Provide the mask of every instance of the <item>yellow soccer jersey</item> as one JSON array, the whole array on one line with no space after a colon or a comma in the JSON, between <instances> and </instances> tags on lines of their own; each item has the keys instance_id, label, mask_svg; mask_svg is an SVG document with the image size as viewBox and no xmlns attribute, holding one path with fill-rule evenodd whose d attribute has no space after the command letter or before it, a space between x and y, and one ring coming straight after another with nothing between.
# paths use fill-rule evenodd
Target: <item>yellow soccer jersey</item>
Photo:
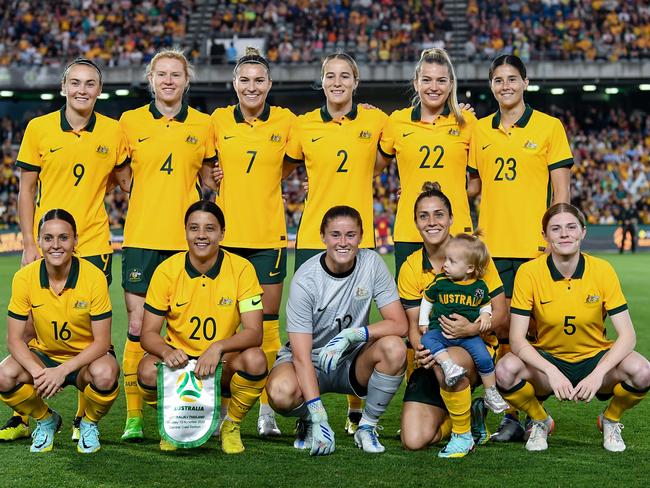
<instances>
[{"instance_id":1,"label":"yellow soccer jersey","mask_svg":"<svg viewBox=\"0 0 650 488\"><path fill-rule=\"evenodd\" d=\"M127 219L125 225L123 246L159 250L182 250L187 248L183 223L185 213L189 206L202 198L198 173L203 163L216 160L213 131L209 116L183 104L181 111L174 119L170 120L163 116L152 101L150 104L124 113L120 119L120 123L128 137L133 175Z\"/></svg>"},{"instance_id":2,"label":"yellow soccer jersey","mask_svg":"<svg viewBox=\"0 0 650 488\"><path fill-rule=\"evenodd\" d=\"M16 164L24 171L35 171L39 173L36 205L34 217L34 236L37 236L38 222L44 213L54 208L63 208L74 216L79 238L77 249L81 257L112 253L108 220L104 202L108 177L115 167L128 162L127 144L125 136L117 121L94 112L87 126L79 132L73 131L65 116L65 106L61 110L33 119L28 125L20 147Z\"/></svg>"},{"instance_id":3,"label":"yellow soccer jersey","mask_svg":"<svg viewBox=\"0 0 650 488\"><path fill-rule=\"evenodd\" d=\"M325 249L320 236L320 224L325 213L332 207L338 205L347 205L358 210L362 218L364 233L360 248L374 248L373 191L373 175L378 143L388 117L379 109L367 109L353 104L352 110L339 121L334 121L325 106L301 116L297 120L292 130L287 148L287 156L292 160L305 162L309 185L309 189L299 227L296 246L301 249Z\"/></svg>"},{"instance_id":4,"label":"yellow soccer jersey","mask_svg":"<svg viewBox=\"0 0 650 488\"><path fill-rule=\"evenodd\" d=\"M216 109L212 115L219 163L223 169L224 175L216 201L225 214L226 230L223 246L261 249L287 247L287 238L285 216L281 188L282 168L289 132L295 117L288 109L266 105L260 117L247 123L238 105Z\"/></svg>"},{"instance_id":5,"label":"yellow soccer jersey","mask_svg":"<svg viewBox=\"0 0 650 488\"><path fill-rule=\"evenodd\" d=\"M25 322L31 312L37 337L28 344L57 361L63 362L77 355L93 342L91 323L111 317L112 311L106 279L102 271L86 260L73 257L69 275L63 290L60 294L55 293L50 287L44 259L35 261L17 271L12 281L12 293L8 309L8 316Z\"/></svg>"},{"instance_id":6,"label":"yellow soccer jersey","mask_svg":"<svg viewBox=\"0 0 650 488\"><path fill-rule=\"evenodd\" d=\"M243 301L260 296L259 301L252 304L261 306L262 291L251 263L245 259L220 249L218 258L213 268L204 275L198 272L191 264L187 252L178 253L160 264L154 273L146 296L145 309L155 314L165 317L167 322L165 341L171 346L185 351L189 356L198 357L214 342L228 338L235 334L240 323L240 308Z\"/></svg>"},{"instance_id":7,"label":"yellow soccer jersey","mask_svg":"<svg viewBox=\"0 0 650 488\"><path fill-rule=\"evenodd\" d=\"M470 146L469 172L480 175L482 186L481 206L478 225L485 233L484 238L492 257L507 258L534 258L546 247L541 234L541 219L551 200L550 172L555 169L572 166L573 160L566 134L560 120L526 106L525 113L507 132L501 124L499 112L479 120L474 126Z\"/></svg>"},{"instance_id":8,"label":"yellow soccer jersey","mask_svg":"<svg viewBox=\"0 0 650 488\"><path fill-rule=\"evenodd\" d=\"M477 118L470 112L462 111L466 124L461 128L447 107L433 123L421 122L421 105L392 112L381 138L380 149L385 156L396 158L402 191L398 205L395 223L394 240L398 242L423 242L414 224L413 207L425 181L439 182L442 192L450 199L453 213L452 235L463 232L472 232L473 228L470 213L466 188L467 176L467 162L471 129Z\"/></svg>"},{"instance_id":9,"label":"yellow soccer jersey","mask_svg":"<svg viewBox=\"0 0 650 488\"><path fill-rule=\"evenodd\" d=\"M535 317L537 332L537 341L534 345L560 359L571 362L576 362L592 357L602 350L609 349L614 342L607 338L604 322L605 314L614 315L627 309L627 304L617 276L611 265L605 260L585 254L581 254L578 266L571 278L564 278L554 264L551 255L543 255L522 265L516 274L511 309L513 314Z\"/></svg>"}]
</instances>

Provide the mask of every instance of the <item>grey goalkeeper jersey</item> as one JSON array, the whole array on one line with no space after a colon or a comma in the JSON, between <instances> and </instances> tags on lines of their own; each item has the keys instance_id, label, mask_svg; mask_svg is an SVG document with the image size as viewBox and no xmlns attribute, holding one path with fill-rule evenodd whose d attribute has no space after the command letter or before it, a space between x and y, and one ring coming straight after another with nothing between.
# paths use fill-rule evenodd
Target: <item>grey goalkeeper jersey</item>
<instances>
[{"instance_id":1,"label":"grey goalkeeper jersey","mask_svg":"<svg viewBox=\"0 0 650 488\"><path fill-rule=\"evenodd\" d=\"M355 265L351 271L338 276L325 267L325 253L313 257L304 263L295 274L291 283L286 312L288 333L305 333L312 334L312 361L317 365L319 352L327 343L343 329L368 326L372 300L380 308L399 300L397 289L393 278L383 260L376 252L366 249L359 249ZM283 347L285 353L291 350L290 343Z\"/></svg>"}]
</instances>

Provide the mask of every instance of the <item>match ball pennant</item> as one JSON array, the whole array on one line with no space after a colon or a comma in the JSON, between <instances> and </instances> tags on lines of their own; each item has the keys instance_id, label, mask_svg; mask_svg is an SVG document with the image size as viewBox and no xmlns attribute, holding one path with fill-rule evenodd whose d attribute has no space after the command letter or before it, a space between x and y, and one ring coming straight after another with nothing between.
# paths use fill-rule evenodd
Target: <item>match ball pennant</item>
<instances>
[{"instance_id":1,"label":"match ball pennant","mask_svg":"<svg viewBox=\"0 0 650 488\"><path fill-rule=\"evenodd\" d=\"M190 360L184 368L171 369L162 363L158 363L158 423L160 436L178 448L194 448L203 445L210 437L218 425L220 408L220 382L222 367L220 362L214 375L200 379L194 373L197 360Z\"/></svg>"}]
</instances>

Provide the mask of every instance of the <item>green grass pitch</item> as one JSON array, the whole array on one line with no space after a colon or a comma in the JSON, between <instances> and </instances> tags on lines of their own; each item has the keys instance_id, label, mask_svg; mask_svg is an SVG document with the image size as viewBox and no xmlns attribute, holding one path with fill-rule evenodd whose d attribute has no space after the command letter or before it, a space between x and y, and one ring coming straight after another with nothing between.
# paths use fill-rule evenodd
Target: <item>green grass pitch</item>
<instances>
[{"instance_id":1,"label":"green grass pitch","mask_svg":"<svg viewBox=\"0 0 650 488\"><path fill-rule=\"evenodd\" d=\"M326 395L325 400L331 423L337 434L337 450L332 456L311 459L306 453L292 449L294 419L278 418L283 437L265 441L256 436L257 406L244 422L243 435L246 452L237 456L224 456L214 439L200 449L178 453L161 453L158 449L157 427L152 409L145 410L146 441L141 445L120 443L125 413L124 399L121 393L109 415L100 423L102 450L94 455L84 456L76 452L76 447L70 440L70 423L74 414L76 392L69 387L50 403L64 416L64 430L57 436L54 452L30 456L28 439L0 445L0 485L22 487L69 486L73 487L130 486L242 486L246 487L269 486L432 486L609 486L646 486L650 477L650 421L650 402L646 401L625 415L623 436L628 447L625 453L608 453L601 447L602 439L594 420L605 404L597 401L587 405L562 404L551 398L546 404L556 422L556 431L550 439L548 452L528 453L521 444L479 446L474 454L460 460L443 460L436 457L439 445L422 452L405 452L396 435L399 425L402 391L396 396L382 420L382 439L387 449L383 455L373 456L362 453L343 432L346 408L345 398L341 395ZM647 290L650 255L609 255L603 255L616 267L629 303L637 334L637 350L650 357L650 296ZM113 340L120 358L126 331L126 316L120 285L120 260L118 256L113 267L114 281L110 289L114 307ZM2 256L0 260L0 309L7 310L12 275L19 266L19 256ZM0 409L0 421L4 422L10 411L3 405ZM487 421L493 429L500 420L491 414ZM0 335L6 338L6 320L0 324ZM0 353L6 354L5 339L0 342ZM394 259L390 256L385 259L392 269ZM290 255L289 270L294 266Z\"/></svg>"}]
</instances>

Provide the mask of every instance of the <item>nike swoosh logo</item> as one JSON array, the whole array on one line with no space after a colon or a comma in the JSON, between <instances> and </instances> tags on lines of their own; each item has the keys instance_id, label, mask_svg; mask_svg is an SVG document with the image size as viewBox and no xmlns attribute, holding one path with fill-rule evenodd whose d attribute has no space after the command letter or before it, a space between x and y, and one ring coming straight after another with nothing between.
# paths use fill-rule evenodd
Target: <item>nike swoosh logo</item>
<instances>
[{"instance_id":1,"label":"nike swoosh logo","mask_svg":"<svg viewBox=\"0 0 650 488\"><path fill-rule=\"evenodd\" d=\"M53 153L63 148L64 147L60 147L56 148L50 148L50 153Z\"/></svg>"},{"instance_id":2,"label":"nike swoosh logo","mask_svg":"<svg viewBox=\"0 0 650 488\"><path fill-rule=\"evenodd\" d=\"M177 307L181 307L187 304L188 303L190 302L188 301L183 303L178 303L177 301L176 305Z\"/></svg>"},{"instance_id":3,"label":"nike swoosh logo","mask_svg":"<svg viewBox=\"0 0 650 488\"><path fill-rule=\"evenodd\" d=\"M311 141L314 142L315 142L323 138L323 136L316 138L312 138Z\"/></svg>"},{"instance_id":4,"label":"nike swoosh logo","mask_svg":"<svg viewBox=\"0 0 650 488\"><path fill-rule=\"evenodd\" d=\"M550 303L553 300L550 300L546 301L540 301L540 304L543 305Z\"/></svg>"},{"instance_id":5,"label":"nike swoosh logo","mask_svg":"<svg viewBox=\"0 0 650 488\"><path fill-rule=\"evenodd\" d=\"M84 449L88 449L92 446L88 446L85 442L85 440L86 439L82 438L82 445Z\"/></svg>"},{"instance_id":6,"label":"nike swoosh logo","mask_svg":"<svg viewBox=\"0 0 650 488\"><path fill-rule=\"evenodd\" d=\"M320 312L324 311L327 307L327 304L325 307L321 308L317 308L317 311Z\"/></svg>"},{"instance_id":7,"label":"nike swoosh logo","mask_svg":"<svg viewBox=\"0 0 650 488\"><path fill-rule=\"evenodd\" d=\"M138 138L138 142L140 142L140 143L150 138L150 136L148 137L142 138Z\"/></svg>"},{"instance_id":8,"label":"nike swoosh logo","mask_svg":"<svg viewBox=\"0 0 650 488\"><path fill-rule=\"evenodd\" d=\"M226 140L236 137L234 136L224 136L224 140Z\"/></svg>"},{"instance_id":9,"label":"nike swoosh logo","mask_svg":"<svg viewBox=\"0 0 650 488\"><path fill-rule=\"evenodd\" d=\"M409 133L404 133L403 132L402 137L406 137L414 133L415 132L407 132Z\"/></svg>"},{"instance_id":10,"label":"nike swoosh logo","mask_svg":"<svg viewBox=\"0 0 650 488\"><path fill-rule=\"evenodd\" d=\"M271 272L270 271L269 276L272 277L276 276L280 274L280 271L276 272Z\"/></svg>"},{"instance_id":11,"label":"nike swoosh logo","mask_svg":"<svg viewBox=\"0 0 650 488\"><path fill-rule=\"evenodd\" d=\"M45 304L41 304L37 305L32 305L32 308L37 308L42 306Z\"/></svg>"},{"instance_id":12,"label":"nike swoosh logo","mask_svg":"<svg viewBox=\"0 0 650 488\"><path fill-rule=\"evenodd\" d=\"M484 150L490 146L492 145L490 144L486 144L488 145L482 146L482 150Z\"/></svg>"},{"instance_id":13,"label":"nike swoosh logo","mask_svg":"<svg viewBox=\"0 0 650 488\"><path fill-rule=\"evenodd\" d=\"M260 297L260 299L256 301L252 301L252 305L255 306L259 304L259 302L260 304L262 300Z\"/></svg>"}]
</instances>

